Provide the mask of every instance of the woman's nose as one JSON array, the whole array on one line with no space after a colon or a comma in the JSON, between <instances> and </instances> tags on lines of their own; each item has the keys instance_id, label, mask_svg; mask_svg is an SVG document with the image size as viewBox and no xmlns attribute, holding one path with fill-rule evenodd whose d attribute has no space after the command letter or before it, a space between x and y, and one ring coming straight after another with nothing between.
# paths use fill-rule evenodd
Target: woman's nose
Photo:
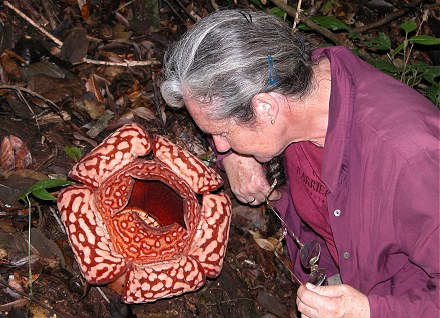
<instances>
[{"instance_id":1,"label":"woman's nose","mask_svg":"<svg viewBox=\"0 0 440 318\"><path fill-rule=\"evenodd\" d=\"M217 151L223 153L221 152L226 152L231 149L231 147L226 137L223 137L219 135L213 135L212 137Z\"/></svg>"}]
</instances>

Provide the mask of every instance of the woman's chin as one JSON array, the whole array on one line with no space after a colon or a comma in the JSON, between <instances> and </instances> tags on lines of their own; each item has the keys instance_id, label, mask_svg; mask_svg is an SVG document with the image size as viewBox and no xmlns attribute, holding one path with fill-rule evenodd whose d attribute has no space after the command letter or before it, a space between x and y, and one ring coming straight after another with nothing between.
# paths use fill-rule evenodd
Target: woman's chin
<instances>
[{"instance_id":1,"label":"woman's chin","mask_svg":"<svg viewBox=\"0 0 440 318\"><path fill-rule=\"evenodd\" d=\"M258 162L263 163L269 162L269 161L273 159L273 157L259 157L255 156L255 158Z\"/></svg>"}]
</instances>

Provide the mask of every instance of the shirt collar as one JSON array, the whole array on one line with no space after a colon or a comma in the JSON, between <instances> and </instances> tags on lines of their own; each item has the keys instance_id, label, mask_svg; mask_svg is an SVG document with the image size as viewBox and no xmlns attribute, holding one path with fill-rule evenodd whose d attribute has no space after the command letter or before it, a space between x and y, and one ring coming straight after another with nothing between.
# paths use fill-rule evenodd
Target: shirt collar
<instances>
[{"instance_id":1,"label":"shirt collar","mask_svg":"<svg viewBox=\"0 0 440 318\"><path fill-rule=\"evenodd\" d=\"M331 67L331 90L329 106L329 118L324 149L322 173L322 179L330 192L334 192L346 174L347 168L346 164L348 156L350 134L349 130L351 126L352 118L353 103L355 90L353 79L345 61L348 54L353 55L346 47L323 47L313 51L312 58L315 62L323 57L327 57L330 61Z\"/></svg>"}]
</instances>

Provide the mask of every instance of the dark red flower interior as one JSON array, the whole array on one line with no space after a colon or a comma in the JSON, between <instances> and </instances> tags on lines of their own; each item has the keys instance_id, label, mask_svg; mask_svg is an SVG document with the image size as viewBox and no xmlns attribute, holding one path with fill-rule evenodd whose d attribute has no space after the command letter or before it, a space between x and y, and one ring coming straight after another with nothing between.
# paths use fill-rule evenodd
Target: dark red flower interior
<instances>
[{"instance_id":1,"label":"dark red flower interior","mask_svg":"<svg viewBox=\"0 0 440 318\"><path fill-rule=\"evenodd\" d=\"M186 229L184 218L183 200L177 192L167 185L160 181L152 180L135 180L135 181L130 199L126 208L137 208L146 212L155 219L163 226L172 225L170 224L177 223Z\"/></svg>"}]
</instances>

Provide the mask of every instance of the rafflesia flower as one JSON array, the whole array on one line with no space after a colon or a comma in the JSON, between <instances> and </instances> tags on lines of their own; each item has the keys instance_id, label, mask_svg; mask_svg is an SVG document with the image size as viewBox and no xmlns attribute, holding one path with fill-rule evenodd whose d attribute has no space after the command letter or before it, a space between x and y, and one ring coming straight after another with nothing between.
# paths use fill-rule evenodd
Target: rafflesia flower
<instances>
[{"instance_id":1,"label":"rafflesia flower","mask_svg":"<svg viewBox=\"0 0 440 318\"><path fill-rule=\"evenodd\" d=\"M69 240L82 274L89 283L95 285L114 284L121 286L122 301L129 303L149 302L195 290L203 285L207 277L212 278L218 276L222 267L228 238L231 213L230 199L219 188L223 183L219 175L197 158L161 136L152 137L138 124L129 124L118 129L73 167L69 177L81 183L66 188L59 194L58 205Z\"/></svg>"}]
</instances>

